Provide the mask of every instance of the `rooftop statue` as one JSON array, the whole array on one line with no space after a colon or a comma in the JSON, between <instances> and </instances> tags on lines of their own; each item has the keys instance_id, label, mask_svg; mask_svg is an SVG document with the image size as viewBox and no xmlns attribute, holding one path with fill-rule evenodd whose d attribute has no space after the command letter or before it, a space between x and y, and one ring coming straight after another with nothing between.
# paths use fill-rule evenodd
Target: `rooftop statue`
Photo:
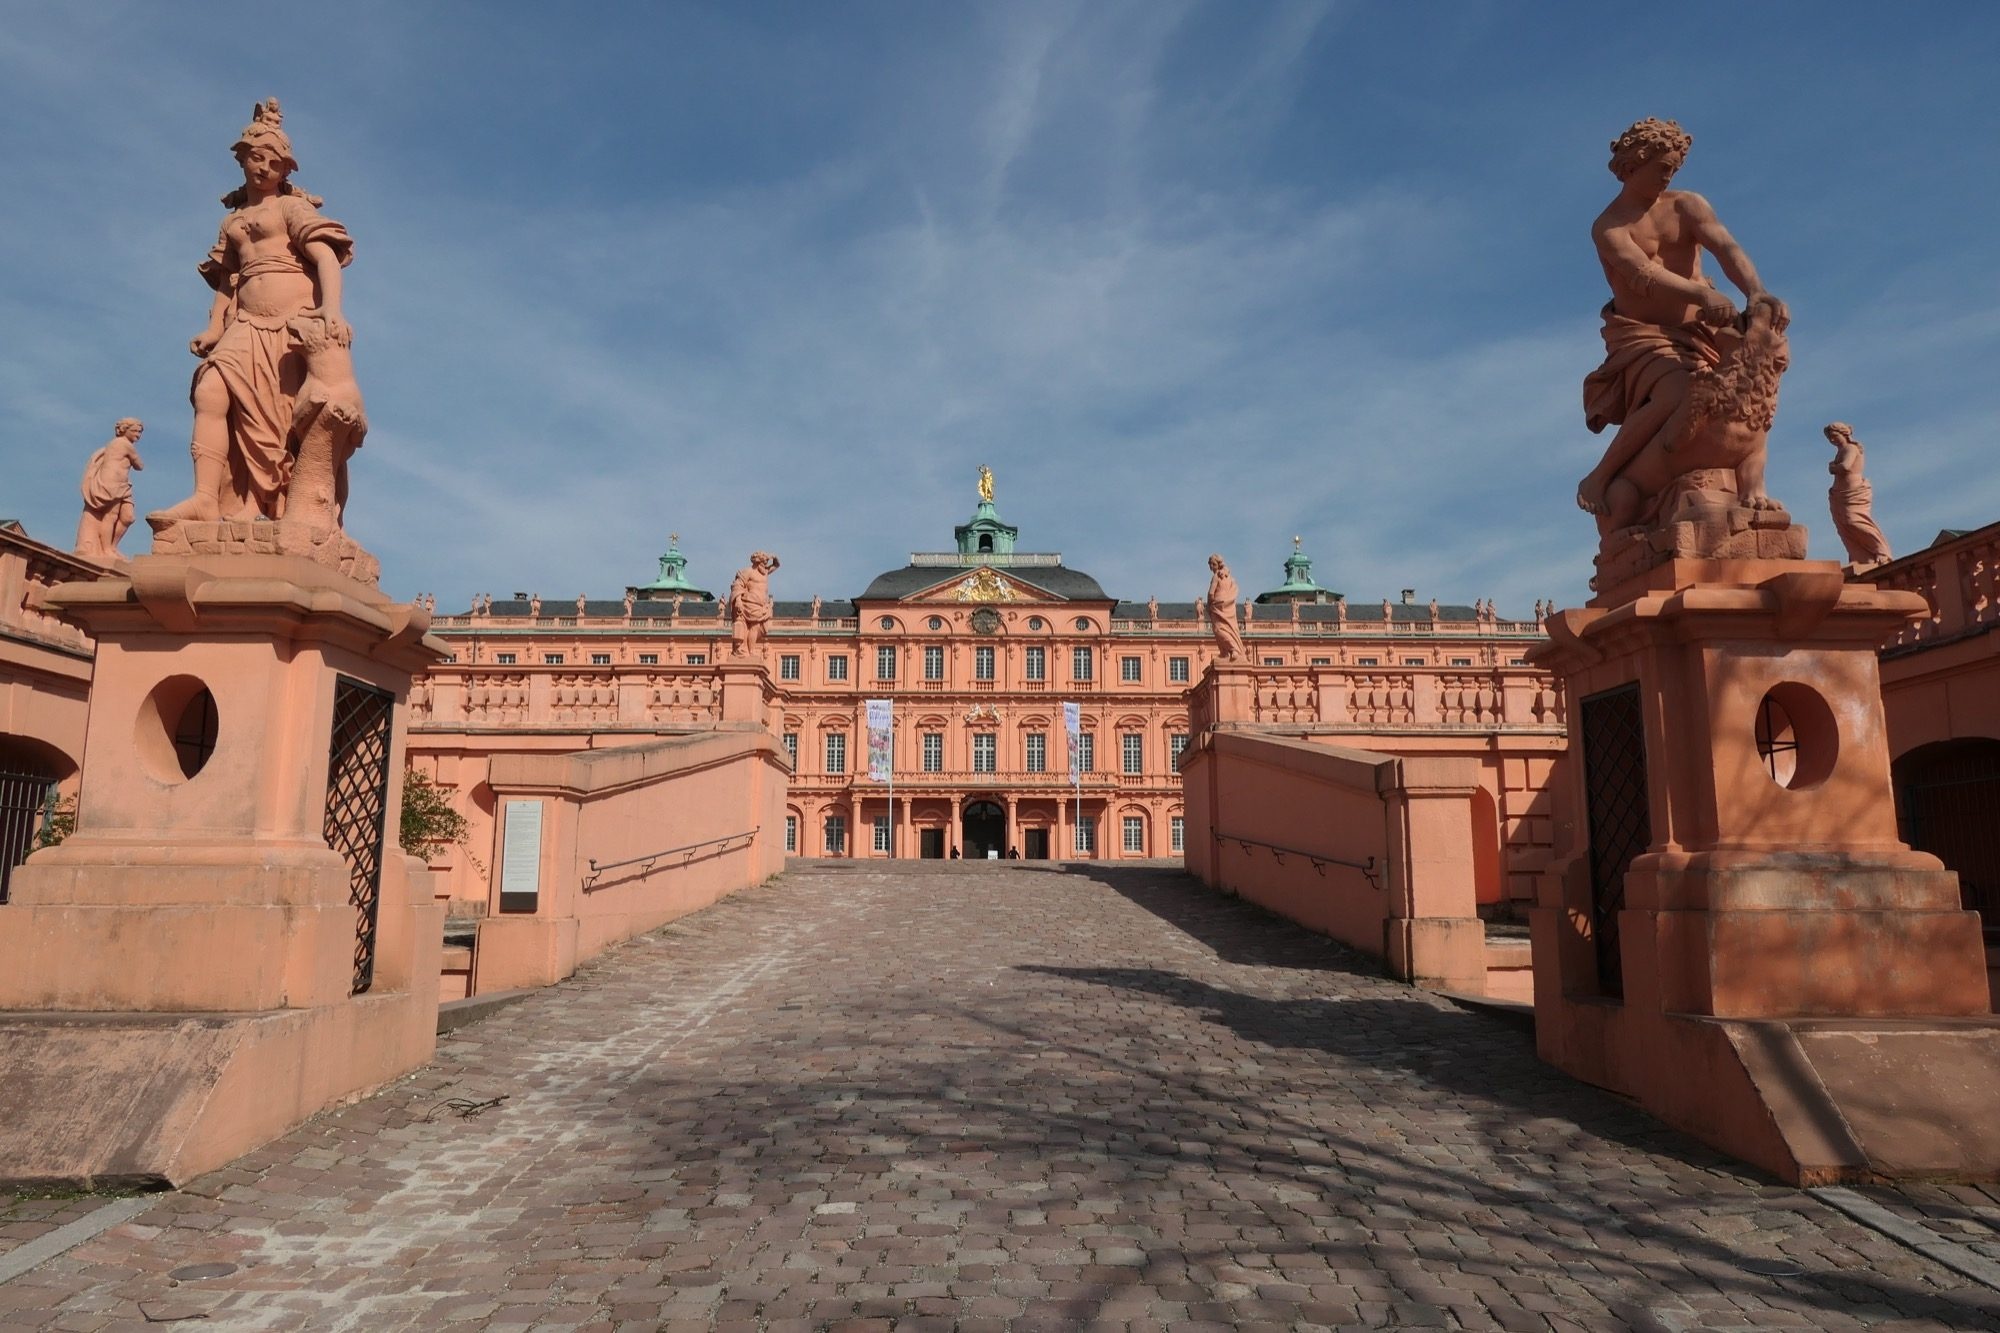
<instances>
[{"instance_id":1,"label":"rooftop statue","mask_svg":"<svg viewBox=\"0 0 2000 1333\"><path fill-rule=\"evenodd\" d=\"M1619 426L1601 460L1579 486L1577 504L1596 515L1600 536L1599 581L1611 564L1619 576L1675 556L1715 558L1802 556L1804 538L1764 490L1766 439L1775 412L1778 382L1789 363L1786 306L1764 288L1753 264L1700 194L1668 188L1687 156L1692 139L1675 122L1646 119L1633 124L1611 144L1610 168L1620 181L1619 193L1593 223L1592 237L1612 294L1602 313L1606 359L1584 382L1585 421L1592 432ZM1742 311L1701 272L1705 250L1745 297ZM1768 535L1735 539L1753 527Z\"/></svg>"},{"instance_id":2,"label":"rooftop statue","mask_svg":"<svg viewBox=\"0 0 2000 1333\"><path fill-rule=\"evenodd\" d=\"M1828 466L1834 480L1829 492L1829 502L1833 523L1850 561L1855 567L1864 569L1888 562L1893 557L1886 539L1872 516L1872 484L1862 476L1865 450L1846 423L1836 422L1824 427L1823 432L1836 454Z\"/></svg>"},{"instance_id":3,"label":"rooftop statue","mask_svg":"<svg viewBox=\"0 0 2000 1333\"><path fill-rule=\"evenodd\" d=\"M1205 604L1220 660L1229 661L1241 658L1243 643L1236 619L1239 588L1220 554L1212 554L1208 561L1211 579L1205 598Z\"/></svg>"},{"instance_id":4,"label":"rooftop statue","mask_svg":"<svg viewBox=\"0 0 2000 1333\"><path fill-rule=\"evenodd\" d=\"M244 182L221 200L230 209L199 271L214 293L207 327L188 344L201 361L192 384L194 491L184 502L147 516L155 532L164 534L183 522L287 518L338 529L346 497L346 461L367 430L349 353L352 332L342 313L342 270L352 259L352 239L342 225L318 212L322 201L290 180L297 167L276 98L259 104L233 148Z\"/></svg>"},{"instance_id":5,"label":"rooftop statue","mask_svg":"<svg viewBox=\"0 0 2000 1333\"><path fill-rule=\"evenodd\" d=\"M133 487L129 472L144 468L135 446L143 431L143 423L132 417L115 422L113 438L89 456L81 483L83 507L74 553L86 559L114 563L122 559L117 546L134 521Z\"/></svg>"},{"instance_id":6,"label":"rooftop statue","mask_svg":"<svg viewBox=\"0 0 2000 1333\"><path fill-rule=\"evenodd\" d=\"M991 503L994 498L994 492L993 473L989 467L983 464L978 467L978 493L982 502Z\"/></svg>"},{"instance_id":7,"label":"rooftop statue","mask_svg":"<svg viewBox=\"0 0 2000 1333\"><path fill-rule=\"evenodd\" d=\"M734 612L731 634L732 656L740 658L755 657L761 648L774 608L769 592L769 576L780 564L777 556L759 550L751 555L750 565L736 574L724 603Z\"/></svg>"}]
</instances>

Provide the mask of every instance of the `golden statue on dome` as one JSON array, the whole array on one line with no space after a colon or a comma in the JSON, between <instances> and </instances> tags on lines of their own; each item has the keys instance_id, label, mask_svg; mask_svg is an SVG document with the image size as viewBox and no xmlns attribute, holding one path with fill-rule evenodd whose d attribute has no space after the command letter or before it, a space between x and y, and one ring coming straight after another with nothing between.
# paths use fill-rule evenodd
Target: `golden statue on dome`
<instances>
[{"instance_id":1,"label":"golden statue on dome","mask_svg":"<svg viewBox=\"0 0 2000 1333\"><path fill-rule=\"evenodd\" d=\"M993 502L994 497L993 474L988 466L981 464L978 469L978 491L981 501L989 504Z\"/></svg>"}]
</instances>

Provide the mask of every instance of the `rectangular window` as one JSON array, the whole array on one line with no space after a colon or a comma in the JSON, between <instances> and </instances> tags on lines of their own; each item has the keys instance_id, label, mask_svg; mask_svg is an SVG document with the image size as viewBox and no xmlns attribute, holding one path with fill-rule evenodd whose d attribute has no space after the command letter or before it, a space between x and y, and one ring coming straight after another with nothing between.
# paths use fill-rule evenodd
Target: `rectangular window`
<instances>
[{"instance_id":1,"label":"rectangular window","mask_svg":"<svg viewBox=\"0 0 2000 1333\"><path fill-rule=\"evenodd\" d=\"M801 657L796 654L785 654L780 656L780 680L795 681L801 679Z\"/></svg>"},{"instance_id":2,"label":"rectangular window","mask_svg":"<svg viewBox=\"0 0 2000 1333\"><path fill-rule=\"evenodd\" d=\"M843 654L829 656L827 660L827 677L829 681L846 681L849 677L849 658Z\"/></svg>"},{"instance_id":3,"label":"rectangular window","mask_svg":"<svg viewBox=\"0 0 2000 1333\"><path fill-rule=\"evenodd\" d=\"M783 744L792 767L796 773L798 762L798 751L799 737L797 732L786 732L783 736Z\"/></svg>"},{"instance_id":4,"label":"rectangular window","mask_svg":"<svg viewBox=\"0 0 2000 1333\"><path fill-rule=\"evenodd\" d=\"M1074 851L1083 854L1092 854L1095 850L1095 831L1096 817L1092 815L1084 815L1079 817L1074 830Z\"/></svg>"},{"instance_id":5,"label":"rectangular window","mask_svg":"<svg viewBox=\"0 0 2000 1333\"><path fill-rule=\"evenodd\" d=\"M872 847L875 852L886 853L890 851L891 833L891 823L889 815L882 815L873 817L873 830Z\"/></svg>"},{"instance_id":6,"label":"rectangular window","mask_svg":"<svg viewBox=\"0 0 2000 1333\"><path fill-rule=\"evenodd\" d=\"M1266 666L1282 666L1284 663L1283 659L1278 657L1266 657L1262 659L1262 664Z\"/></svg>"},{"instance_id":7,"label":"rectangular window","mask_svg":"<svg viewBox=\"0 0 2000 1333\"><path fill-rule=\"evenodd\" d=\"M639 665L659 665L659 655L656 653L639 653L637 659Z\"/></svg>"},{"instance_id":8,"label":"rectangular window","mask_svg":"<svg viewBox=\"0 0 2000 1333\"><path fill-rule=\"evenodd\" d=\"M982 732L973 734L972 743L973 771L977 773L993 773L996 769L996 735L990 732Z\"/></svg>"},{"instance_id":9,"label":"rectangular window","mask_svg":"<svg viewBox=\"0 0 2000 1333\"><path fill-rule=\"evenodd\" d=\"M991 646L976 646L975 650L974 675L975 679L981 681L991 681L995 679L995 649Z\"/></svg>"},{"instance_id":10,"label":"rectangular window","mask_svg":"<svg viewBox=\"0 0 2000 1333\"><path fill-rule=\"evenodd\" d=\"M1514 666L1522 666L1526 665L1524 658L1514 658L1509 660L1509 665Z\"/></svg>"},{"instance_id":11,"label":"rectangular window","mask_svg":"<svg viewBox=\"0 0 2000 1333\"><path fill-rule=\"evenodd\" d=\"M841 774L846 772L846 750L847 738L845 734L840 732L830 732L825 737L825 771L829 774Z\"/></svg>"},{"instance_id":12,"label":"rectangular window","mask_svg":"<svg viewBox=\"0 0 2000 1333\"><path fill-rule=\"evenodd\" d=\"M1137 775L1143 773L1143 736L1135 733L1126 733L1120 737L1122 772L1127 775Z\"/></svg>"},{"instance_id":13,"label":"rectangular window","mask_svg":"<svg viewBox=\"0 0 2000 1333\"><path fill-rule=\"evenodd\" d=\"M824 828L824 844L825 854L831 856L840 856L845 854L846 838L846 821L843 815L826 816Z\"/></svg>"},{"instance_id":14,"label":"rectangular window","mask_svg":"<svg viewBox=\"0 0 2000 1333\"><path fill-rule=\"evenodd\" d=\"M1402 664L1406 666L1420 666L1425 665L1425 659L1421 657L1403 657Z\"/></svg>"},{"instance_id":15,"label":"rectangular window","mask_svg":"<svg viewBox=\"0 0 2000 1333\"><path fill-rule=\"evenodd\" d=\"M1314 657L1310 659L1310 665L1317 666L1331 666L1331 658L1327 657Z\"/></svg>"},{"instance_id":16,"label":"rectangular window","mask_svg":"<svg viewBox=\"0 0 2000 1333\"><path fill-rule=\"evenodd\" d=\"M892 646L882 646L877 648L876 679L882 681L893 681L896 677L896 649Z\"/></svg>"},{"instance_id":17,"label":"rectangular window","mask_svg":"<svg viewBox=\"0 0 2000 1333\"><path fill-rule=\"evenodd\" d=\"M517 655L512 652L501 652L496 654L496 664L501 665L512 665L517 663Z\"/></svg>"},{"instance_id":18,"label":"rectangular window","mask_svg":"<svg viewBox=\"0 0 2000 1333\"><path fill-rule=\"evenodd\" d=\"M1046 734L1038 732L1031 732L1026 735L1026 771L1032 773L1041 773L1046 771Z\"/></svg>"},{"instance_id":19,"label":"rectangular window","mask_svg":"<svg viewBox=\"0 0 2000 1333\"><path fill-rule=\"evenodd\" d=\"M1047 677L1047 664L1046 649L1041 646L1030 646L1025 649L1024 666L1024 678L1030 681L1044 681Z\"/></svg>"},{"instance_id":20,"label":"rectangular window","mask_svg":"<svg viewBox=\"0 0 2000 1333\"><path fill-rule=\"evenodd\" d=\"M785 818L785 851L789 854L796 854L798 838L798 816L788 814Z\"/></svg>"},{"instance_id":21,"label":"rectangular window","mask_svg":"<svg viewBox=\"0 0 2000 1333\"><path fill-rule=\"evenodd\" d=\"M704 653L689 653L686 658L687 665L705 665L707 661L707 655Z\"/></svg>"},{"instance_id":22,"label":"rectangular window","mask_svg":"<svg viewBox=\"0 0 2000 1333\"><path fill-rule=\"evenodd\" d=\"M560 665L564 663L564 654L559 652L544 653L543 658L544 664L553 665Z\"/></svg>"},{"instance_id":23,"label":"rectangular window","mask_svg":"<svg viewBox=\"0 0 2000 1333\"><path fill-rule=\"evenodd\" d=\"M943 768L943 744L944 738L941 733L930 732L922 734L921 740L922 752L922 772L941 772Z\"/></svg>"},{"instance_id":24,"label":"rectangular window","mask_svg":"<svg viewBox=\"0 0 2000 1333\"><path fill-rule=\"evenodd\" d=\"M1177 771L1182 757L1186 751L1189 741L1189 735L1185 733L1172 733L1169 738L1170 744L1170 767Z\"/></svg>"},{"instance_id":25,"label":"rectangular window","mask_svg":"<svg viewBox=\"0 0 2000 1333\"><path fill-rule=\"evenodd\" d=\"M926 645L923 650L923 679L930 681L940 681L944 679L944 648L940 645ZM879 669L879 664L882 660L882 653L893 653L892 649L880 649L878 653L878 676L883 679L893 678L893 656L889 657L890 667L886 672Z\"/></svg>"},{"instance_id":26,"label":"rectangular window","mask_svg":"<svg viewBox=\"0 0 2000 1333\"><path fill-rule=\"evenodd\" d=\"M1356 659L1356 664L1360 666L1367 666L1371 667L1379 665L1379 658L1371 656L1364 656Z\"/></svg>"},{"instance_id":27,"label":"rectangular window","mask_svg":"<svg viewBox=\"0 0 2000 1333\"><path fill-rule=\"evenodd\" d=\"M1076 646L1072 652L1072 679L1079 682L1087 682L1093 680L1093 650L1086 646Z\"/></svg>"},{"instance_id":28,"label":"rectangular window","mask_svg":"<svg viewBox=\"0 0 2000 1333\"><path fill-rule=\"evenodd\" d=\"M1080 732L1077 738L1078 766L1080 772L1094 772L1094 733Z\"/></svg>"},{"instance_id":29,"label":"rectangular window","mask_svg":"<svg viewBox=\"0 0 2000 1333\"><path fill-rule=\"evenodd\" d=\"M1184 834L1185 822L1183 816L1176 815L1170 818L1170 825L1171 851L1176 854L1184 853Z\"/></svg>"},{"instance_id":30,"label":"rectangular window","mask_svg":"<svg viewBox=\"0 0 2000 1333\"><path fill-rule=\"evenodd\" d=\"M1136 656L1125 656L1120 658L1120 681L1128 683L1135 683L1141 681L1141 659Z\"/></svg>"},{"instance_id":31,"label":"rectangular window","mask_svg":"<svg viewBox=\"0 0 2000 1333\"><path fill-rule=\"evenodd\" d=\"M1169 659L1168 666L1168 677L1170 682L1177 683L1187 683L1190 679L1190 659L1186 657L1174 657Z\"/></svg>"},{"instance_id":32,"label":"rectangular window","mask_svg":"<svg viewBox=\"0 0 2000 1333\"><path fill-rule=\"evenodd\" d=\"M1122 847L1126 853L1143 854L1145 850L1144 829L1144 820L1142 816L1128 815L1122 819Z\"/></svg>"},{"instance_id":33,"label":"rectangular window","mask_svg":"<svg viewBox=\"0 0 2000 1333\"><path fill-rule=\"evenodd\" d=\"M590 654L590 663L593 665L610 665L612 661L612 655L609 653L594 652Z\"/></svg>"},{"instance_id":34,"label":"rectangular window","mask_svg":"<svg viewBox=\"0 0 2000 1333\"><path fill-rule=\"evenodd\" d=\"M1474 665L1473 659L1468 657L1454 657L1448 660L1451 666L1469 667Z\"/></svg>"}]
</instances>

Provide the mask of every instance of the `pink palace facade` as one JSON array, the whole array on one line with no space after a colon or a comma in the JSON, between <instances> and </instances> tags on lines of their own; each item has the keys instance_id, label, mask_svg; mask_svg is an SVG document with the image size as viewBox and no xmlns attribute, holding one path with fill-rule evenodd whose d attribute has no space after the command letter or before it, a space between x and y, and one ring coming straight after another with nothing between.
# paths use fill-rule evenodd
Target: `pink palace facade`
<instances>
[{"instance_id":1,"label":"pink palace facade","mask_svg":"<svg viewBox=\"0 0 2000 1333\"><path fill-rule=\"evenodd\" d=\"M1016 533L983 498L949 551L914 554L851 598L778 601L764 648L772 719L794 761L785 818L786 851L807 857L1180 858L1185 830L1178 761L1190 733L1188 692L1214 656L1214 639L1197 603L1120 601L1056 553L1016 550ZM1521 663L1542 632L1537 622L1499 619L1488 608L1401 599L1354 605L1313 582L1309 558L1293 550L1282 585L1244 604L1246 653L1258 669L1257 720L1327 742L1398 752L1468 754L1481 759L1482 789L1475 799L1482 904L1529 899L1551 843L1547 790L1564 744L1559 702L1546 674ZM470 612L435 619L456 657L419 679L412 696L411 762L448 789L475 825L468 847L438 863L440 893L485 901L495 842L487 765L496 754L602 748L722 723L717 668L730 651L727 613L687 576L687 558L674 548L661 558L660 577L613 600L480 599ZM872 698L893 702L894 787L868 774L865 704ZM1080 705L1079 778L1070 780L1063 703Z\"/></svg>"}]
</instances>

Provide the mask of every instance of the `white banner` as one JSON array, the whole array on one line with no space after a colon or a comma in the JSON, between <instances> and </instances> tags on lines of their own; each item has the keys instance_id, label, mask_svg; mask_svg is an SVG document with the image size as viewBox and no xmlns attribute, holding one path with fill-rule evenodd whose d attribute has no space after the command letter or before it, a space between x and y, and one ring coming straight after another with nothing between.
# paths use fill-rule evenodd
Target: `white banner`
<instances>
[{"instance_id":1,"label":"white banner","mask_svg":"<svg viewBox=\"0 0 2000 1333\"><path fill-rule=\"evenodd\" d=\"M868 773L872 781L885 782L890 780L893 770L893 701L888 699L872 699L864 701L867 731Z\"/></svg>"},{"instance_id":2,"label":"white banner","mask_svg":"<svg viewBox=\"0 0 2000 1333\"><path fill-rule=\"evenodd\" d=\"M1079 751L1080 719L1080 705L1075 702L1066 702L1062 706L1067 739L1069 774L1073 783L1080 782Z\"/></svg>"}]
</instances>

